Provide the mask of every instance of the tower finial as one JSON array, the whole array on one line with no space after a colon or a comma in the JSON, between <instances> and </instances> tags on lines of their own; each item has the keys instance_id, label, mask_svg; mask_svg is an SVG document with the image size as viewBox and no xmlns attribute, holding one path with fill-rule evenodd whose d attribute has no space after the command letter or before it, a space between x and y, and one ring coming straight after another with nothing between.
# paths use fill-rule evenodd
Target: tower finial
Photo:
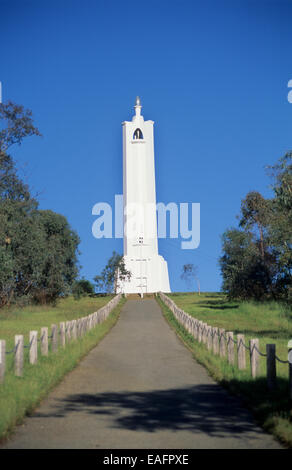
<instances>
[{"instance_id":1,"label":"tower finial","mask_svg":"<svg viewBox=\"0 0 292 470\"><path fill-rule=\"evenodd\" d=\"M134 105L135 112L135 116L141 116L141 111L142 107L140 98L138 95L136 98L135 107Z\"/></svg>"}]
</instances>

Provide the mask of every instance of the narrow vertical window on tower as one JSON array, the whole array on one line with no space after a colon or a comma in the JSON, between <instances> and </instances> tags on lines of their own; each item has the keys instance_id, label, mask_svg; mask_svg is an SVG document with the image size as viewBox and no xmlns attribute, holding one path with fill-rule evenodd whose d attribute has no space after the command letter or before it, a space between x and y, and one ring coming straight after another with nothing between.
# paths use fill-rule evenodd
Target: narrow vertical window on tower
<instances>
[{"instance_id":1,"label":"narrow vertical window on tower","mask_svg":"<svg viewBox=\"0 0 292 470\"><path fill-rule=\"evenodd\" d=\"M141 140L143 139L143 135L141 129L137 128L134 133L133 138L135 140Z\"/></svg>"}]
</instances>

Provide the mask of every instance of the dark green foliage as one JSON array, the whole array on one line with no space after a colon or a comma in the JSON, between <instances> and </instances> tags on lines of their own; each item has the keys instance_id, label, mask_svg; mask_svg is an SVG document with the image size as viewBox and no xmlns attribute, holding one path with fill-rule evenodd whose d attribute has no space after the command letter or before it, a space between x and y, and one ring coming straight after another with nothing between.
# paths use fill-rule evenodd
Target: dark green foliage
<instances>
[{"instance_id":1,"label":"dark green foliage","mask_svg":"<svg viewBox=\"0 0 292 470\"><path fill-rule=\"evenodd\" d=\"M268 168L273 174L274 180L273 189L275 194L275 198L273 202L273 215L270 221L270 228L269 232L270 242L273 246L276 254L277 264L279 268L277 275L276 283L277 291L283 296L292 304L292 152L288 152L285 156L281 158L277 164Z\"/></svg>"},{"instance_id":2,"label":"dark green foliage","mask_svg":"<svg viewBox=\"0 0 292 470\"><path fill-rule=\"evenodd\" d=\"M39 130L33 125L32 114L31 110L25 110L23 106L15 104L8 100L7 104L0 103L0 120L1 124L0 131L0 151L6 153L7 149L14 144L20 145L24 137L35 135L41 136Z\"/></svg>"},{"instance_id":3,"label":"dark green foliage","mask_svg":"<svg viewBox=\"0 0 292 470\"><path fill-rule=\"evenodd\" d=\"M258 235L259 244L260 252L262 259L264 259L264 242L265 230L268 224L270 213L270 206L269 201L265 200L259 192L253 191L248 193L246 197L241 204L241 216L239 226L247 230L251 230Z\"/></svg>"},{"instance_id":4,"label":"dark green foliage","mask_svg":"<svg viewBox=\"0 0 292 470\"><path fill-rule=\"evenodd\" d=\"M256 299L271 298L292 301L292 152L289 152L275 165L268 168L273 172L274 182L273 188L274 194L274 199L265 199L256 191L250 192L242 202L239 225L240 229L227 230L222 237L223 244L222 248L223 254L219 261L223 278L223 289L230 298L249 299Z\"/></svg>"},{"instance_id":5,"label":"dark green foliage","mask_svg":"<svg viewBox=\"0 0 292 470\"><path fill-rule=\"evenodd\" d=\"M38 203L31 195L28 187L18 176L12 157L5 152L12 144L20 144L24 137L34 135L40 135L39 131L33 126L31 112L9 102L7 105L0 104L0 121L1 125L0 136L0 307L24 297L29 300L45 302L54 301L61 295L68 293L77 275L77 250L79 239L76 233L72 231L65 217L50 211L44 211L38 210Z\"/></svg>"},{"instance_id":6,"label":"dark green foliage","mask_svg":"<svg viewBox=\"0 0 292 470\"><path fill-rule=\"evenodd\" d=\"M131 276L131 272L126 269L123 256L118 254L114 251L112 255L107 264L100 275L95 276L94 280L96 284L98 291L103 292L117 292L118 284L121 282L129 280Z\"/></svg>"},{"instance_id":7,"label":"dark green foliage","mask_svg":"<svg viewBox=\"0 0 292 470\"><path fill-rule=\"evenodd\" d=\"M250 232L246 232L235 229L230 229L224 233L222 238L223 242L223 255L220 259L220 263L223 280L223 289L230 298L247 299L253 298L259 300L263 298L269 293L271 285L271 279L273 276L273 263L268 262L263 260L261 249L254 235ZM266 253L265 257L270 259L270 254Z\"/></svg>"},{"instance_id":8,"label":"dark green foliage","mask_svg":"<svg viewBox=\"0 0 292 470\"><path fill-rule=\"evenodd\" d=\"M74 282L72 289L72 292L75 299L79 299L84 296L93 295L94 293L94 288L93 284L89 281L85 279L81 279Z\"/></svg>"},{"instance_id":9,"label":"dark green foliage","mask_svg":"<svg viewBox=\"0 0 292 470\"><path fill-rule=\"evenodd\" d=\"M35 287L32 292L35 299L41 302L53 301L62 295L69 294L72 285L78 274L77 263L77 249L80 241L78 235L72 230L64 216L48 210L46 211L38 211L39 222L40 224L44 252L43 256L42 269L37 270L38 280Z\"/></svg>"}]
</instances>

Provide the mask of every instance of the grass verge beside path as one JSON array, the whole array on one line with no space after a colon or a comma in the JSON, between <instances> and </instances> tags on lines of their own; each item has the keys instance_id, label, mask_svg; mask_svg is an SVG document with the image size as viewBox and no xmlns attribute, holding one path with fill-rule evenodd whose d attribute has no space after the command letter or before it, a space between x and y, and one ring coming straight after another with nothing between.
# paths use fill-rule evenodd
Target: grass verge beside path
<instances>
[{"instance_id":1,"label":"grass verge beside path","mask_svg":"<svg viewBox=\"0 0 292 470\"><path fill-rule=\"evenodd\" d=\"M76 367L80 361L92 348L96 346L115 324L118 320L120 311L126 300L122 298L120 302L105 321L86 333L83 337L71 342L67 344L65 349L59 348L56 353L49 353L49 357L43 357L39 356L37 365L29 365L27 358L25 361L23 377L16 377L13 373L13 364L8 364L4 383L0 385L0 439L2 440L8 436L16 425L21 423L24 417L32 412L40 402L63 378L67 373ZM66 320L83 316L87 313L92 313L103 305L91 306L90 312L83 311L79 316L76 315L70 318L66 317ZM111 299L107 297L104 304ZM42 322L42 327L47 324Z\"/></svg>"},{"instance_id":2,"label":"grass verge beside path","mask_svg":"<svg viewBox=\"0 0 292 470\"><path fill-rule=\"evenodd\" d=\"M56 306L46 305L42 306L38 305L32 305L22 308L17 307L3 308L0 311L0 339L6 340L7 350L14 348L14 336L20 334L25 335L25 342L28 338L29 330L36 330L40 331L40 327L51 327L52 324L57 324L75 319L77 319L92 313L102 307L112 299L113 295L96 297L83 297L79 300L75 300L72 295L59 301Z\"/></svg>"},{"instance_id":3,"label":"grass verge beside path","mask_svg":"<svg viewBox=\"0 0 292 470\"><path fill-rule=\"evenodd\" d=\"M292 448L292 405L288 395L288 380L284 377L278 377L278 389L274 392L267 391L266 379L262 376L255 380L251 378L249 370L241 371L235 366L231 366L226 360L214 355L206 349L206 346L196 341L178 322L168 307L164 304L160 298L156 298L162 310L164 316L170 325L193 354L195 359L206 368L213 378L232 393L240 397L245 405L252 411L257 421L264 429L272 434L288 447ZM175 296L171 296L175 302L179 305ZM205 316L204 321L209 321ZM184 310L190 313L186 307ZM193 316L200 319L198 315Z\"/></svg>"}]
</instances>

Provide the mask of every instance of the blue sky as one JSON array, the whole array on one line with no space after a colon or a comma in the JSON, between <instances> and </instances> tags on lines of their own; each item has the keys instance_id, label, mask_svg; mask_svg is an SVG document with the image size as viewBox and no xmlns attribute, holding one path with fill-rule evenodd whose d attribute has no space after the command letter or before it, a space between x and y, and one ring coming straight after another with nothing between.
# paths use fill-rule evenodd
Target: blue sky
<instances>
[{"instance_id":1,"label":"blue sky","mask_svg":"<svg viewBox=\"0 0 292 470\"><path fill-rule=\"evenodd\" d=\"M241 200L249 190L257 190L267 197L271 195L265 166L273 163L292 147L292 105L287 101L288 82L292 77L292 1L194 1L150 0L146 2L83 0L58 1L0 0L0 78L3 88L3 101L11 100L31 109L44 138L29 138L13 152L22 176L39 195L40 207L64 214L81 238L81 275L91 279L100 272L113 250L122 252L122 240L92 238L91 227L95 218L91 213L93 204L101 201L113 203L115 194L122 194L122 121L131 119L136 94L141 96L144 118L155 120L155 145L157 200L161 202L199 202L201 206L201 244L197 250L181 250L179 240L159 240L159 251L168 260L171 290L187 290L180 276L183 263L193 263L198 266L202 290L220 290L221 281L218 263L221 246L220 237L226 228L236 224Z\"/></svg>"}]
</instances>

